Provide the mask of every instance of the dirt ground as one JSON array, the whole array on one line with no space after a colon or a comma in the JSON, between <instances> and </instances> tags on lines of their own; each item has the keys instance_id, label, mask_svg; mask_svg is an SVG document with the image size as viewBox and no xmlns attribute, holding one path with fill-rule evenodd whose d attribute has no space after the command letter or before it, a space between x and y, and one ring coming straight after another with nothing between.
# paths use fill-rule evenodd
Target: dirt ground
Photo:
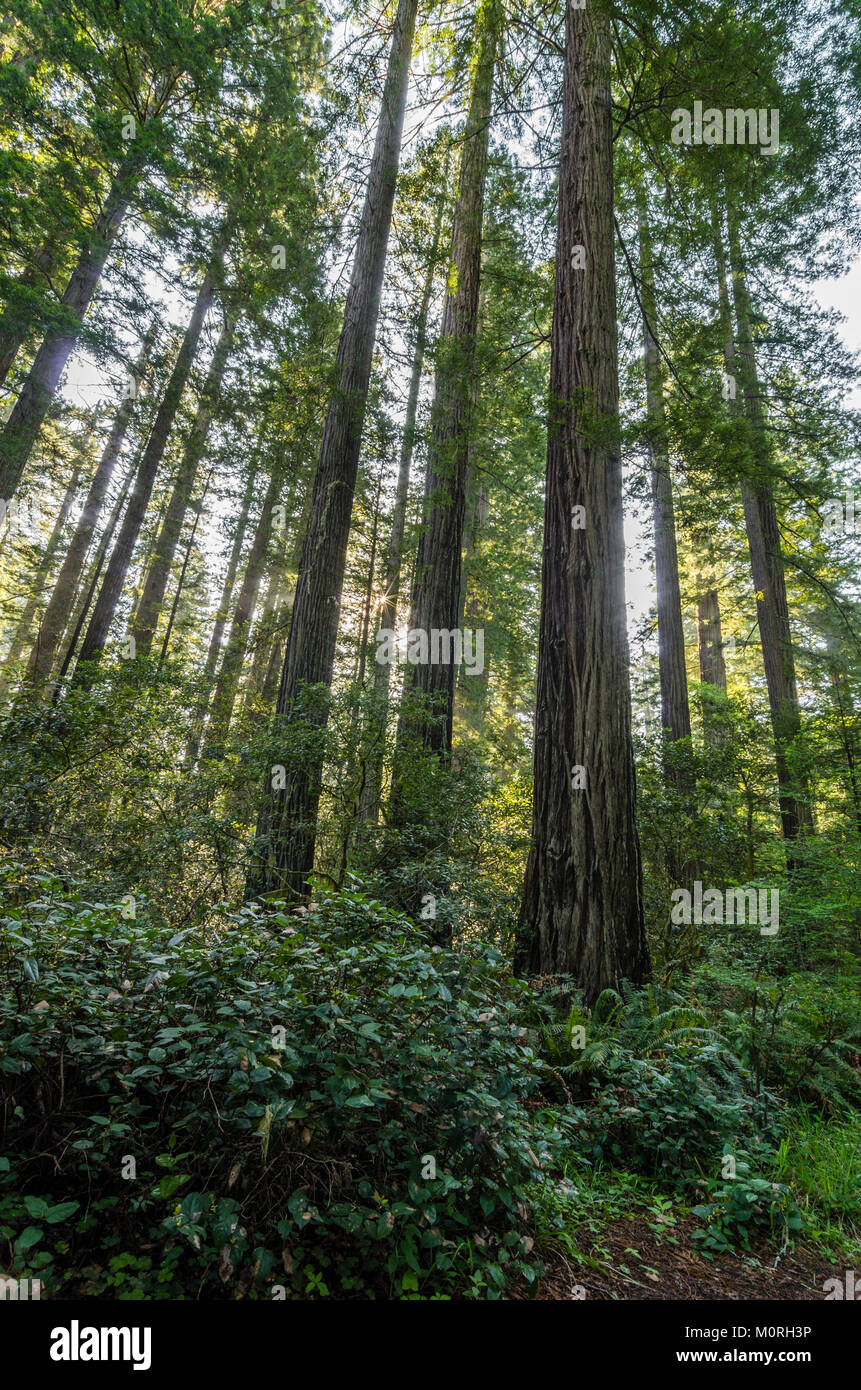
<instances>
[{"instance_id":1,"label":"dirt ground","mask_svg":"<svg viewBox=\"0 0 861 1390\"><path fill-rule=\"evenodd\" d=\"M587 1231L579 1238L574 1234L577 1257L558 1246L545 1247L541 1253L547 1270L536 1290L525 1285L512 1290L508 1297L549 1301L592 1300L739 1300L824 1301L826 1280L836 1277L843 1281L844 1269L828 1262L821 1253L799 1244L777 1255L773 1245L711 1259L704 1258L690 1242L695 1221L679 1221L664 1235L657 1235L641 1217L619 1218L601 1230L600 1238Z\"/></svg>"}]
</instances>

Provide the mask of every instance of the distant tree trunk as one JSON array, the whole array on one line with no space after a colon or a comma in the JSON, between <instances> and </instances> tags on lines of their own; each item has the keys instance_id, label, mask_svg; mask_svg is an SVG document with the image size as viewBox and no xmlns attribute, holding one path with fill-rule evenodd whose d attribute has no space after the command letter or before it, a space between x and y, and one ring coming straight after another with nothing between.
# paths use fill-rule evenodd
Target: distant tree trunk
<instances>
[{"instance_id":1,"label":"distant tree trunk","mask_svg":"<svg viewBox=\"0 0 861 1390\"><path fill-rule=\"evenodd\" d=\"M10 300L0 320L0 386L5 382L21 346L30 331L34 316L14 302L22 291L26 293L35 287L41 279L49 279L54 273L57 263L57 248L52 238L47 238L30 263L24 268L10 296Z\"/></svg>"},{"instance_id":2,"label":"distant tree trunk","mask_svg":"<svg viewBox=\"0 0 861 1390\"><path fill-rule=\"evenodd\" d=\"M331 686L351 516L399 162L418 0L400 0L395 21L388 67L368 185L337 356L338 383L329 403L300 567L276 713L277 724L289 724L297 695L303 684ZM257 822L259 854L246 883L249 897L277 886L302 895L313 864L323 749L291 772L286 788L275 792L267 785ZM324 729L328 715L324 709L316 718Z\"/></svg>"},{"instance_id":3,"label":"distant tree trunk","mask_svg":"<svg viewBox=\"0 0 861 1390\"><path fill-rule=\"evenodd\" d=\"M654 278L653 252L645 191L638 185L637 197L640 250L640 291L643 314L644 350L657 592L660 696L663 737L671 743L690 737L691 729L687 682L685 645L671 472L664 396L665 384L658 344L654 334L657 328L657 307ZM680 789L690 789L690 780L674 772L671 778Z\"/></svg>"},{"instance_id":4,"label":"distant tree trunk","mask_svg":"<svg viewBox=\"0 0 861 1390\"><path fill-rule=\"evenodd\" d=\"M781 818L784 837L790 843L813 828L805 778L791 775L787 759L787 749L800 732L801 722L777 511L769 476L771 464L751 330L750 307L736 222L730 210L729 221L733 298L735 307L739 350L736 356L727 283L726 264L719 224L715 223L715 243L727 370L731 377L735 371L742 377L745 415L748 423L751 480L742 480L742 493L760 636L774 738Z\"/></svg>"},{"instance_id":5,"label":"distant tree trunk","mask_svg":"<svg viewBox=\"0 0 861 1390\"><path fill-rule=\"evenodd\" d=\"M55 584L29 659L29 678L37 689L41 689L49 678L61 639L67 624L88 551L100 517L105 499L136 403L136 390L145 372L147 361L155 339L156 327L154 321L147 334L134 367L135 395L129 394L122 400L91 483L83 508Z\"/></svg>"},{"instance_id":6,"label":"distant tree trunk","mask_svg":"<svg viewBox=\"0 0 861 1390\"><path fill-rule=\"evenodd\" d=\"M255 457L250 468L235 530L233 542L206 659L203 670L204 688L206 691L217 667L225 627L229 616L231 598L233 593L247 527L251 503L259 465ZM200 734L206 707L205 697L200 703L194 717L185 755L186 766L193 766L199 752Z\"/></svg>"},{"instance_id":7,"label":"distant tree trunk","mask_svg":"<svg viewBox=\"0 0 861 1390\"><path fill-rule=\"evenodd\" d=\"M206 760L221 756L221 744L229 729L256 604L272 530L272 513L282 484L277 470L272 476L265 496L235 608L231 626L212 699L203 755Z\"/></svg>"},{"instance_id":8,"label":"distant tree trunk","mask_svg":"<svg viewBox=\"0 0 861 1390\"><path fill-rule=\"evenodd\" d=\"M839 659L839 647L830 632L826 638L828 655L827 662L831 699L839 721L839 733L847 771L844 780L844 787L852 806L857 827L861 835L861 786L859 782L859 743L857 729L857 716L851 692Z\"/></svg>"},{"instance_id":9,"label":"distant tree trunk","mask_svg":"<svg viewBox=\"0 0 861 1390\"><path fill-rule=\"evenodd\" d=\"M158 665L161 670L167 655L178 608L184 587L186 575L205 501L212 477L213 469L210 469L206 479L201 497L194 510L194 518L177 582L177 586L168 619L160 653Z\"/></svg>"},{"instance_id":10,"label":"distant tree trunk","mask_svg":"<svg viewBox=\"0 0 861 1390\"><path fill-rule=\"evenodd\" d=\"M700 678L703 683L711 685L726 693L727 681L718 593L713 574L706 576L697 574L697 593L698 645Z\"/></svg>"},{"instance_id":11,"label":"distant tree trunk","mask_svg":"<svg viewBox=\"0 0 861 1390\"><path fill-rule=\"evenodd\" d=\"M415 446L418 405L427 341L428 320L441 234L445 200L442 196L438 203L432 246L428 260L416 324L416 332L391 527L388 544L384 590L379 613L378 630L392 630L396 627L401 575L407 502L412 462ZM366 824L377 824L379 812L389 696L390 663L374 661L374 699L368 726L368 745L365 779L360 800L360 820Z\"/></svg>"},{"instance_id":12,"label":"distant tree trunk","mask_svg":"<svg viewBox=\"0 0 861 1390\"><path fill-rule=\"evenodd\" d=\"M186 440L165 515L143 585L141 598L132 628L138 655L148 655L152 645L185 515L189 505L200 463L204 455L214 412L218 403L224 374L233 341L235 319L227 318L222 328L199 400L195 417Z\"/></svg>"},{"instance_id":13,"label":"distant tree trunk","mask_svg":"<svg viewBox=\"0 0 861 1390\"><path fill-rule=\"evenodd\" d=\"M516 963L534 972L572 974L590 1005L602 990L628 979L641 982L650 969L644 925L640 850L635 817L636 789L632 739L624 573L625 551L618 423L618 357L615 285L609 17L602 3L579 9L567 3L555 296L551 357L551 389L535 737L533 826L520 919L521 944Z\"/></svg>"},{"instance_id":14,"label":"distant tree trunk","mask_svg":"<svg viewBox=\"0 0 861 1390\"><path fill-rule=\"evenodd\" d=\"M15 675L20 658L28 643L32 638L33 620L53 565L54 558L61 542L67 520L77 494L81 471L80 463L75 468L65 494L53 529L45 547L36 570L29 584L29 594L15 631L10 649L5 660L5 674L0 684L0 695L4 695Z\"/></svg>"},{"instance_id":15,"label":"distant tree trunk","mask_svg":"<svg viewBox=\"0 0 861 1390\"><path fill-rule=\"evenodd\" d=\"M136 475L139 458L136 458L129 469L92 563L70 624L70 633L61 665L54 682L53 701L57 700L61 685L77 650L77 646L93 600L105 560L134 479Z\"/></svg>"},{"instance_id":16,"label":"distant tree trunk","mask_svg":"<svg viewBox=\"0 0 861 1390\"><path fill-rule=\"evenodd\" d=\"M479 307L484 204L494 80L502 17L498 0L481 0L477 14L478 46L462 149L458 194L453 220L450 286L446 295L439 339L423 510L409 623L411 630L454 632L457 628L460 597L463 534L469 461L470 408L474 399L472 378ZM418 743L427 749L446 754L451 751L456 667L452 659L408 665L404 682L405 701L399 721L395 771L409 744ZM401 816L396 777L392 808L396 820ZM419 702L409 696L426 697Z\"/></svg>"},{"instance_id":17,"label":"distant tree trunk","mask_svg":"<svg viewBox=\"0 0 861 1390\"><path fill-rule=\"evenodd\" d=\"M203 324L212 302L214 290L212 274L208 271L202 280L184 338L141 459L132 493L78 657L78 666L93 659L104 649L110 628L124 585L126 575L150 499L156 475L198 346Z\"/></svg>"},{"instance_id":18,"label":"distant tree trunk","mask_svg":"<svg viewBox=\"0 0 861 1390\"><path fill-rule=\"evenodd\" d=\"M140 174L141 158L137 150L126 161L114 180L102 209L78 259L61 302L68 312L64 326L50 329L45 336L0 437L0 497L11 498L18 485L41 426L54 398L62 372L77 342L81 324L94 294L109 254L126 213L132 190Z\"/></svg>"}]
</instances>

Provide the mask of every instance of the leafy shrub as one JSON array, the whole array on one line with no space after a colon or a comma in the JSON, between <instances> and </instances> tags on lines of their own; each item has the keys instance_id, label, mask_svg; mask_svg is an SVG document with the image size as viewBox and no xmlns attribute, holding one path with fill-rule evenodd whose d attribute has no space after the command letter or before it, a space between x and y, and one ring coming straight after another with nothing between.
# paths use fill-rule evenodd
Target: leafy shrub
<instances>
[{"instance_id":1,"label":"leafy shrub","mask_svg":"<svg viewBox=\"0 0 861 1390\"><path fill-rule=\"evenodd\" d=\"M15 1271L40 1270L53 1291L133 1297L264 1296L279 1282L290 1295L444 1296L471 1271L473 1292L495 1298L513 1273L535 1278L528 1256L529 1185L540 1185L564 1133L533 1115L529 1104L544 1074L516 1015L525 988L510 980L497 953L484 948L456 955L432 946L412 923L356 892L328 898L307 913L287 915L276 903L223 909L217 928L171 931L140 914L131 921L113 906L65 900L47 887L42 897L7 915L0 964L0 1092L9 1170L0 1176L0 1226ZM32 1202L47 1204L43 1221ZM123 1178L132 1158L137 1176Z\"/></svg>"},{"instance_id":2,"label":"leafy shrub","mask_svg":"<svg viewBox=\"0 0 861 1390\"><path fill-rule=\"evenodd\" d=\"M691 1182L712 1168L726 1145L775 1138L774 1121L781 1107L774 1096L755 1095L748 1086L744 1069L729 1042L704 1013L676 992L652 986L638 989L626 984L620 993L606 989L597 999L591 1014L574 1004L565 1021L540 1027L545 1052L563 1082L590 1101L581 1118L581 1140L595 1159L623 1161L635 1171L674 1185ZM766 1100L772 1111L768 1123Z\"/></svg>"},{"instance_id":3,"label":"leafy shrub","mask_svg":"<svg viewBox=\"0 0 861 1390\"><path fill-rule=\"evenodd\" d=\"M740 1156L736 1163L736 1176L711 1185L710 1200L693 1208L691 1213L706 1222L706 1226L694 1232L693 1237L706 1255L724 1254L739 1244L746 1249L750 1248L752 1233L768 1229L772 1235L801 1231L804 1223L791 1189L785 1185L752 1175L750 1163Z\"/></svg>"}]
</instances>

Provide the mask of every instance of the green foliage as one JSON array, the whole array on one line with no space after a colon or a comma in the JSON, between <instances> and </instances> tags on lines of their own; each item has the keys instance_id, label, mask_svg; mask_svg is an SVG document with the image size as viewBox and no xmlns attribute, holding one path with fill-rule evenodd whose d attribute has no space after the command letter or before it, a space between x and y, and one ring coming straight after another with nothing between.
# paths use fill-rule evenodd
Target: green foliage
<instances>
[{"instance_id":1,"label":"green foliage","mask_svg":"<svg viewBox=\"0 0 861 1390\"><path fill-rule=\"evenodd\" d=\"M129 921L108 904L71 902L46 883L41 896L5 917L0 1075L9 1170L0 1177L3 1232L22 1268L41 1270L56 1290L115 1290L118 1297L194 1296L202 1280L213 1297L266 1297L280 1281L290 1296L448 1294L469 1269L474 1294L496 1298L512 1274L534 1278L537 1267L526 1258L530 1185L542 1183L551 1154L562 1149L561 1123L536 1122L529 1109L544 1072L517 1020L522 987L512 984L497 953L484 947L457 956L430 945L412 924L359 893L325 898L309 912L287 915L277 903L222 911L214 928L171 931L150 921L145 911ZM125 1154L136 1158L137 1178L121 1177Z\"/></svg>"}]
</instances>

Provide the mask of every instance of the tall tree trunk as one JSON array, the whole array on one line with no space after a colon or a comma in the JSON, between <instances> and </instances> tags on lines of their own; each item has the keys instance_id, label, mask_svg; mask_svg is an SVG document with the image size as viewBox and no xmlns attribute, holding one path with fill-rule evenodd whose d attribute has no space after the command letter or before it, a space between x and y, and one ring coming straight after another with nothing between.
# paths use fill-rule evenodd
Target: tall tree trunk
<instances>
[{"instance_id":1,"label":"tall tree trunk","mask_svg":"<svg viewBox=\"0 0 861 1390\"><path fill-rule=\"evenodd\" d=\"M636 782L632 740L624 574L625 552L618 417L618 354L615 286L609 18L604 4L594 3L582 10L567 2L555 296L551 357L551 416L549 424L541 618L535 732L533 828L521 911L519 964L533 971L572 974L590 1005L604 988L643 979L650 969L644 925L640 849L635 818Z\"/></svg>"},{"instance_id":2,"label":"tall tree trunk","mask_svg":"<svg viewBox=\"0 0 861 1390\"><path fill-rule=\"evenodd\" d=\"M457 628L461 581L463 533L469 460L469 425L473 395L472 377L479 306L484 203L495 69L500 36L501 15L498 0L481 0L477 13L478 47L462 150L458 192L452 232L452 270L440 330L423 511L409 624L411 630L452 632ZM404 684L405 700L398 731L399 758L408 743L417 742L429 749L447 754L451 750L456 667L453 661L430 661L407 666ZM393 810L398 817L399 796L394 795ZM426 697L417 703L410 696Z\"/></svg>"},{"instance_id":3,"label":"tall tree trunk","mask_svg":"<svg viewBox=\"0 0 861 1390\"><path fill-rule=\"evenodd\" d=\"M736 355L728 290L726 264L719 224L715 220L715 246L727 373L739 373L744 391L744 411L748 426L750 478L742 480L742 494L760 636L774 739L781 819L784 838L790 843L813 827L805 777L793 777L788 764L787 750L802 728L777 513L773 490L769 478L771 462L751 330L750 306L737 227L731 208L728 214L733 297L739 350Z\"/></svg>"},{"instance_id":4,"label":"tall tree trunk","mask_svg":"<svg viewBox=\"0 0 861 1390\"><path fill-rule=\"evenodd\" d=\"M81 324L94 294L112 246L125 216L131 195L141 169L141 154L137 150L127 158L114 180L102 209L73 270L61 303L67 311L64 325L50 329L45 336L0 437L0 497L11 498L18 485L43 421L54 398L62 371L77 343Z\"/></svg>"},{"instance_id":5,"label":"tall tree trunk","mask_svg":"<svg viewBox=\"0 0 861 1390\"><path fill-rule=\"evenodd\" d=\"M207 759L220 757L222 741L227 734L233 713L237 690L265 563L265 559L272 532L272 514L281 485L280 475L277 469L272 475L262 507L235 608L232 622L212 700L203 756Z\"/></svg>"},{"instance_id":6,"label":"tall tree trunk","mask_svg":"<svg viewBox=\"0 0 861 1390\"><path fill-rule=\"evenodd\" d=\"M288 724L299 689L306 684L331 686L348 538L399 162L418 0L400 0L395 21L388 67L366 197L337 356L338 382L329 404L313 492L277 706L276 722ZM322 749L290 774L286 788L275 792L268 785L259 812L257 830L260 853L248 876L247 889L249 896L276 886L302 895L313 863L322 762ZM329 715L324 708L315 719L324 729Z\"/></svg>"},{"instance_id":7,"label":"tall tree trunk","mask_svg":"<svg viewBox=\"0 0 861 1390\"><path fill-rule=\"evenodd\" d=\"M194 510L194 518L177 582L177 586L168 619L159 657L158 668L162 667L166 658L179 604L185 583L185 579L205 501L212 477L213 469L211 468L206 479L201 497Z\"/></svg>"},{"instance_id":8,"label":"tall tree trunk","mask_svg":"<svg viewBox=\"0 0 861 1390\"><path fill-rule=\"evenodd\" d=\"M216 614L207 655L203 670L203 685L206 692L217 667L225 627L229 616L230 604L237 576L259 464L256 456L250 467L237 523L225 578ZM185 754L186 767L192 767L199 753L200 735L206 710L206 696L196 710Z\"/></svg>"},{"instance_id":9,"label":"tall tree trunk","mask_svg":"<svg viewBox=\"0 0 861 1390\"><path fill-rule=\"evenodd\" d=\"M70 631L63 658L55 680L53 700L57 700L61 686L74 656L96 591L107 554L111 546L118 522L136 476L140 454L129 469L98 547L70 623Z\"/></svg>"},{"instance_id":10,"label":"tall tree trunk","mask_svg":"<svg viewBox=\"0 0 861 1390\"><path fill-rule=\"evenodd\" d=\"M141 459L132 493L78 657L78 665L91 661L104 649L134 549L150 499L157 472L197 349L204 321L211 305L214 289L212 272L207 271L200 286L185 335Z\"/></svg>"},{"instance_id":11,"label":"tall tree trunk","mask_svg":"<svg viewBox=\"0 0 861 1390\"><path fill-rule=\"evenodd\" d=\"M715 583L715 577L713 572L708 576L697 574L697 618L699 666L701 683L727 694L727 679L724 655L718 590ZM706 745L714 747L718 740L718 731L715 718L715 710L708 694L703 694L703 732Z\"/></svg>"},{"instance_id":12,"label":"tall tree trunk","mask_svg":"<svg viewBox=\"0 0 861 1390\"><path fill-rule=\"evenodd\" d=\"M445 200L442 196L438 203L433 236L417 318L415 340L388 548L383 596L380 606L378 629L392 630L396 627L401 575L407 502L412 462L415 446L418 405L427 341L428 319L441 237ZM366 824L377 824L379 813L390 684L390 663L374 662L374 699L368 729L365 779L360 800L360 820Z\"/></svg>"},{"instance_id":13,"label":"tall tree trunk","mask_svg":"<svg viewBox=\"0 0 861 1390\"><path fill-rule=\"evenodd\" d=\"M32 638L33 620L47 580L51 571L55 555L60 545L67 520L77 494L81 471L80 463L75 468L65 494L53 529L45 547L38 565L29 585L30 592L15 631L11 645L5 660L5 673L0 685L0 695L5 695L15 675L19 660L27 644Z\"/></svg>"},{"instance_id":14,"label":"tall tree trunk","mask_svg":"<svg viewBox=\"0 0 861 1390\"><path fill-rule=\"evenodd\" d=\"M205 451L213 416L219 399L222 381L233 341L235 317L225 319L198 403L197 411L183 450L177 474L153 555L143 585L142 594L132 629L138 655L148 655L152 645L185 515L190 502L200 463Z\"/></svg>"},{"instance_id":15,"label":"tall tree trunk","mask_svg":"<svg viewBox=\"0 0 861 1390\"><path fill-rule=\"evenodd\" d=\"M656 573L661 714L663 737L671 743L691 736L691 731L680 582L664 393L665 385L658 344L654 334L657 328L657 308L654 277L653 251L645 191L638 184L637 198L640 252L640 291L643 314L644 352ZM691 780L674 773L671 778L680 788L689 788Z\"/></svg>"},{"instance_id":16,"label":"tall tree trunk","mask_svg":"<svg viewBox=\"0 0 861 1390\"><path fill-rule=\"evenodd\" d=\"M149 355L155 339L156 325L154 321L148 331L133 370L135 390L124 399L117 410L112 427L94 475L79 519L56 581L29 659L29 678L40 690L49 678L61 639L67 624L88 551L101 514L105 499L136 403L137 389L145 371Z\"/></svg>"},{"instance_id":17,"label":"tall tree trunk","mask_svg":"<svg viewBox=\"0 0 861 1390\"><path fill-rule=\"evenodd\" d=\"M844 788L852 806L857 827L861 835L861 773L857 727L857 716L851 692L839 659L839 647L832 634L828 633L826 640L828 657L827 662L830 694L839 723L839 733L847 770L844 779Z\"/></svg>"}]
</instances>

